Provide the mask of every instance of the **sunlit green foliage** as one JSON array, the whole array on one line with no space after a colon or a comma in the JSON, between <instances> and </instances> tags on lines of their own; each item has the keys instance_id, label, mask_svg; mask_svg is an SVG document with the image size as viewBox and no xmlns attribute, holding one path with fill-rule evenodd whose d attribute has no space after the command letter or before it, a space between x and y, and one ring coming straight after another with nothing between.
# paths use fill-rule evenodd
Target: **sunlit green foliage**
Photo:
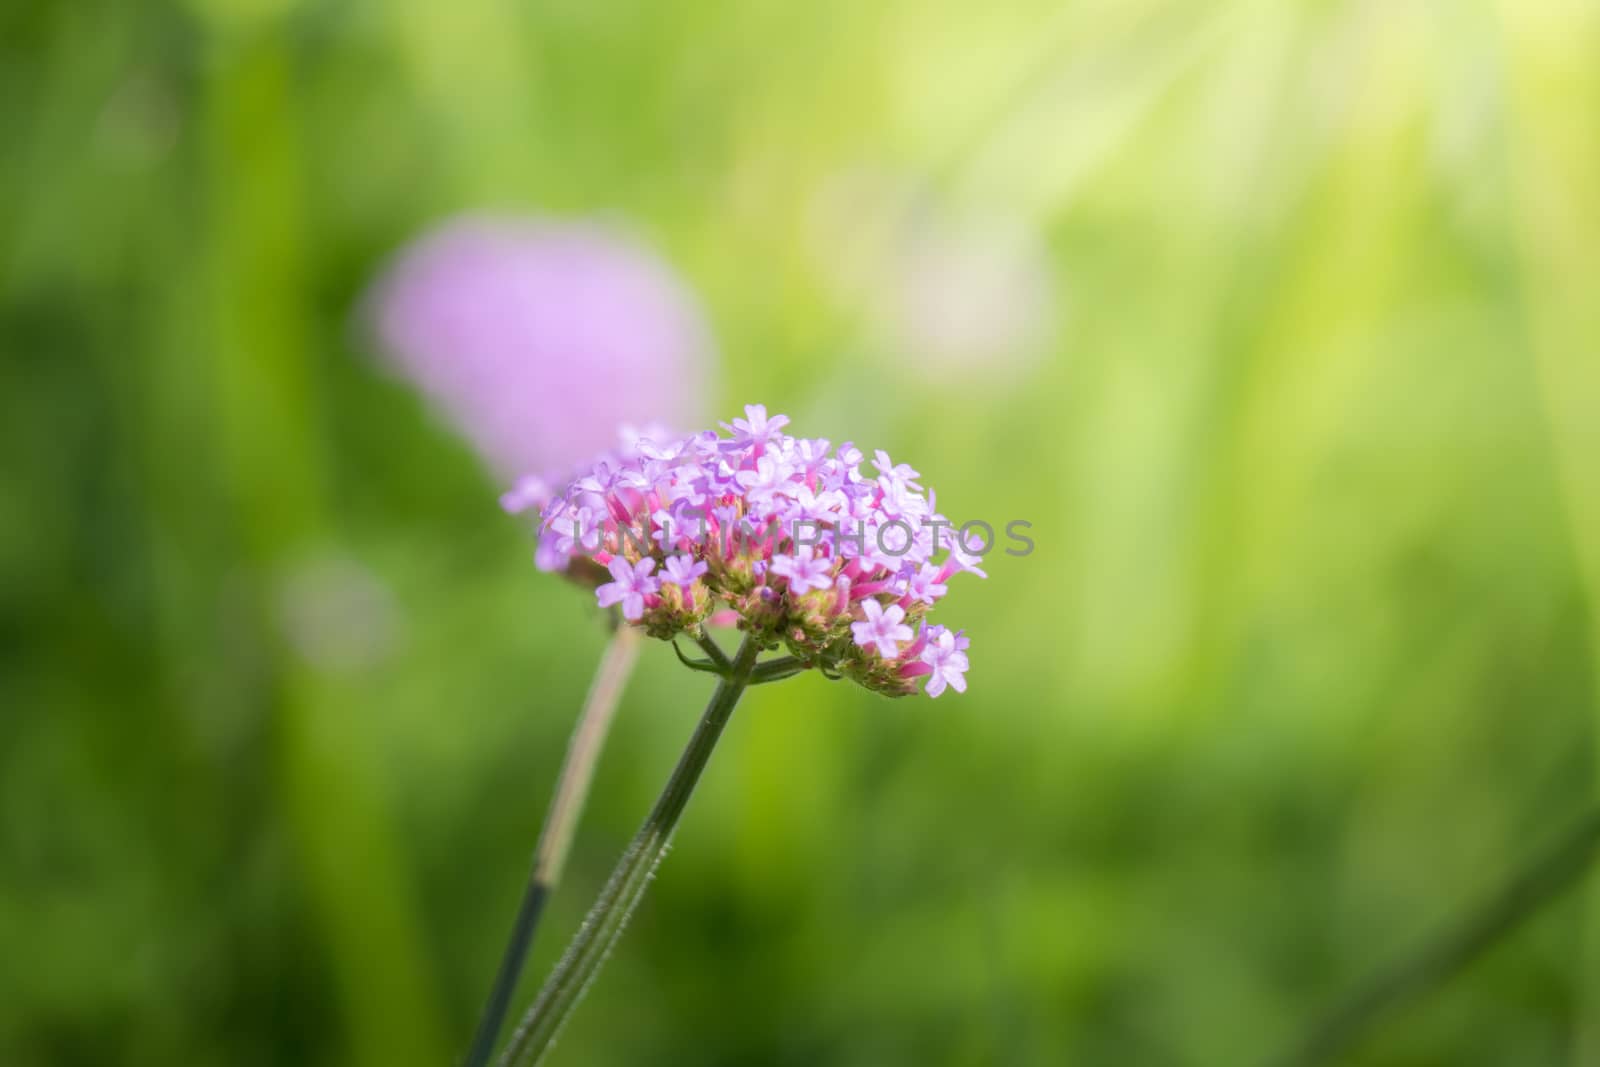
<instances>
[{"instance_id":1,"label":"sunlit green foliage","mask_svg":"<svg viewBox=\"0 0 1600 1067\"><path fill-rule=\"evenodd\" d=\"M821 435L887 448L925 472L952 517L1031 521L1037 550L951 592L974 641L969 695L893 702L813 677L752 692L733 721L656 887L552 1062L568 1064L1221 1064L1259 1060L1351 982L1438 926L1591 802L1600 562L1600 35L1592 6L1558 0L1463 4L1219 2L596 2L20 3L0 13L0 965L0 1064L447 1065L464 1045L506 931L562 746L605 636L587 597L540 573L474 457L364 353L354 309L380 259L432 219L481 206L622 216L680 266L708 303L725 368L716 410L760 400ZM1566 1064L1600 1044L1599 915L1574 896L1360 1047L1363 1064ZM927 212L1008 220L1046 250L1051 319L1037 350L1009 362L908 365L873 272L894 234ZM526 986L542 975L664 779L709 686L652 645L635 676Z\"/></svg>"}]
</instances>

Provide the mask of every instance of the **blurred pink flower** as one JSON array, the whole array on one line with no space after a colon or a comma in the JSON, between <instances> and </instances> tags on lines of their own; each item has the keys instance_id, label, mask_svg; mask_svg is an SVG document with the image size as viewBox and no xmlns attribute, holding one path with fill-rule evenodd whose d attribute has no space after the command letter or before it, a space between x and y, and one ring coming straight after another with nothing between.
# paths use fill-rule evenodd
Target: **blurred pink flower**
<instances>
[{"instance_id":1,"label":"blurred pink flower","mask_svg":"<svg viewBox=\"0 0 1600 1067\"><path fill-rule=\"evenodd\" d=\"M619 427L628 424L698 425L711 347L709 332L694 296L666 263L641 244L600 223L507 217L467 217L444 223L400 252L375 287L368 310L385 358L402 376L418 386L500 475L540 474L559 476L615 443Z\"/></svg>"},{"instance_id":2,"label":"blurred pink flower","mask_svg":"<svg viewBox=\"0 0 1600 1067\"><path fill-rule=\"evenodd\" d=\"M357 559L339 556L314 557L296 564L283 576L278 591L278 614L283 636L294 651L309 664L326 671L357 671L379 665L397 652L401 643L402 613L390 586L375 572Z\"/></svg>"},{"instance_id":3,"label":"blurred pink flower","mask_svg":"<svg viewBox=\"0 0 1600 1067\"><path fill-rule=\"evenodd\" d=\"M878 346L902 362L966 389L1017 382L1019 375L1057 344L1062 286L1042 233L1032 223L993 204L951 200L931 190L923 179L864 169L842 172L823 182L814 196L810 222L812 245L819 269L844 300L856 303Z\"/></svg>"}]
</instances>

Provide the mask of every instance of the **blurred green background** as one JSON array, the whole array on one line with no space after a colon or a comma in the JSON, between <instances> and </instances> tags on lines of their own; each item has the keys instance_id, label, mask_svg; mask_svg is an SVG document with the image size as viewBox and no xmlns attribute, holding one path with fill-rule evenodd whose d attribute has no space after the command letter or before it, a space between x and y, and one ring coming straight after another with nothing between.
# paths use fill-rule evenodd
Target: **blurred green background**
<instances>
[{"instance_id":1,"label":"blurred green background","mask_svg":"<svg viewBox=\"0 0 1600 1067\"><path fill-rule=\"evenodd\" d=\"M354 313L383 258L437 218L483 206L621 218L661 249L705 300L722 355L714 412L763 401L805 433L884 447L921 470L953 517L1032 521L1038 551L955 586L941 613L973 636L970 693L894 702L811 676L752 693L735 718L650 897L551 1062L559 1064L1242 1064L1262 1059L1372 967L1442 926L1593 802L1600 562L1600 19L1579 0L1333 2L676 0L656 4L242 0L22 3L0 13L0 1064L444 1064L460 1055L499 954L566 735L605 637L588 597L532 568L530 536L494 506L499 485L411 391L374 369ZM1349 1060L1367 1065L1600 1063L1600 893L1569 895L1437 994L1391 1017ZM922 217L1000 221L1038 250L1032 306L994 312L1038 325L1012 352L931 359L894 323L892 233ZM629 688L570 867L519 1000L530 995L664 780L709 687L651 644Z\"/></svg>"}]
</instances>

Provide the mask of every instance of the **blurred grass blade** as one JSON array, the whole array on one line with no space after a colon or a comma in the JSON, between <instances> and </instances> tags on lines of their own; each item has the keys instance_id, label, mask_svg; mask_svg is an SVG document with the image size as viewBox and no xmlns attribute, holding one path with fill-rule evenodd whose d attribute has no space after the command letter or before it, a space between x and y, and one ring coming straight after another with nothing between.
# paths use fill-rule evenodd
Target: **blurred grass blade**
<instances>
[{"instance_id":1,"label":"blurred grass blade","mask_svg":"<svg viewBox=\"0 0 1600 1067\"><path fill-rule=\"evenodd\" d=\"M1511 934L1586 872L1600 838L1600 811L1591 812L1559 842L1518 873L1477 910L1410 955L1383 970L1351 994L1288 1053L1273 1062L1278 1067L1312 1067L1333 1062L1368 1034L1385 1016L1405 1004L1442 986L1488 949Z\"/></svg>"},{"instance_id":2,"label":"blurred grass blade","mask_svg":"<svg viewBox=\"0 0 1600 1067\"><path fill-rule=\"evenodd\" d=\"M1574 567L1587 604L1591 677L1600 682L1600 462L1600 357L1600 303L1594 292L1600 264L1600 132L1591 109L1576 102L1594 100L1600 88L1596 46L1600 39L1600 7L1580 0L1502 0L1496 7L1506 35L1508 110L1506 150L1518 251L1525 280L1522 289L1544 416ZM1590 899L1582 960L1575 1062L1592 1063L1600 1059L1600 900Z\"/></svg>"}]
</instances>

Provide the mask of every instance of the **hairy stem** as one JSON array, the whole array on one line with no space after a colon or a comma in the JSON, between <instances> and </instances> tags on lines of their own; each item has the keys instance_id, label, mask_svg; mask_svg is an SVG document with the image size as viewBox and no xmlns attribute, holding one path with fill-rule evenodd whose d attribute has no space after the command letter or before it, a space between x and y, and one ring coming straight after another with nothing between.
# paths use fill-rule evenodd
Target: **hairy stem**
<instances>
[{"instance_id":1,"label":"hairy stem","mask_svg":"<svg viewBox=\"0 0 1600 1067\"><path fill-rule=\"evenodd\" d=\"M1333 1062L1368 1033L1384 1015L1404 1003L1438 987L1572 885L1585 872L1600 841L1600 810L1587 814L1568 834L1502 885L1495 894L1453 926L1373 976L1273 1063L1281 1067L1308 1067Z\"/></svg>"},{"instance_id":2,"label":"hairy stem","mask_svg":"<svg viewBox=\"0 0 1600 1067\"><path fill-rule=\"evenodd\" d=\"M614 713L639 650L640 636L631 626L617 626L602 657L571 738L536 848L528 881L499 970L479 1022L464 1067L485 1067L489 1062L541 918L545 902L558 886L570 847Z\"/></svg>"},{"instance_id":3,"label":"hairy stem","mask_svg":"<svg viewBox=\"0 0 1600 1067\"><path fill-rule=\"evenodd\" d=\"M760 649L752 639L745 640L718 686L656 804L624 854L585 921L528 1012L524 1016L500 1062L503 1067L530 1067L542 1059L604 962L642 896L669 843L671 835L726 724L749 682Z\"/></svg>"}]
</instances>

